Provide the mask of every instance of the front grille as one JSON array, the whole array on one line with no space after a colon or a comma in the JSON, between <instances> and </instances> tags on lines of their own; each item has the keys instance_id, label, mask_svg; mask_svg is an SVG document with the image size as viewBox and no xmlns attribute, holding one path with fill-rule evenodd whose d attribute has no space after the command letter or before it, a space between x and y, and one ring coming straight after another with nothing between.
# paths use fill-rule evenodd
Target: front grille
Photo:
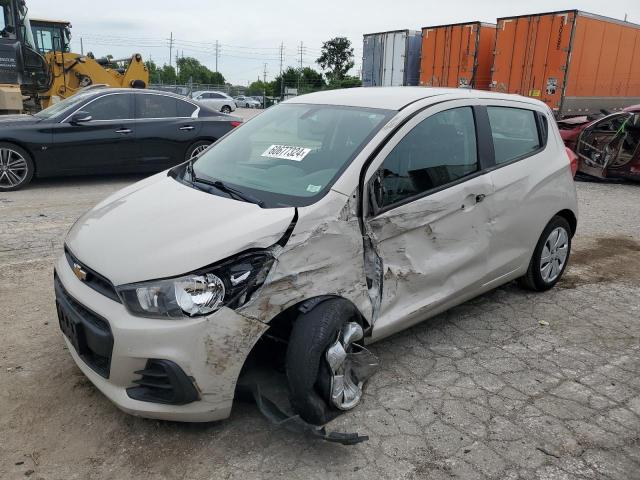
<instances>
[{"instance_id":1,"label":"front grille","mask_svg":"<svg viewBox=\"0 0 640 480\"><path fill-rule=\"evenodd\" d=\"M60 328L71 343L82 360L101 376L108 378L110 371L110 364L114 339L107 321L85 307L76 300L65 290L56 273L54 271L54 285L56 300L56 306Z\"/></svg>"},{"instance_id":2,"label":"front grille","mask_svg":"<svg viewBox=\"0 0 640 480\"><path fill-rule=\"evenodd\" d=\"M192 381L177 364L168 360L154 359L147 360L145 369L134 372L142 377L132 382L139 386L127 388L127 393L130 398L141 401L157 403L180 405L186 404L194 401L199 398L198 392Z\"/></svg>"},{"instance_id":3,"label":"front grille","mask_svg":"<svg viewBox=\"0 0 640 480\"><path fill-rule=\"evenodd\" d=\"M86 273L86 277L83 281L86 285L107 297L119 303L122 303L112 283L105 277L96 272L78 260L69 249L65 246L64 251L68 262L73 271L75 265L79 266Z\"/></svg>"}]
</instances>

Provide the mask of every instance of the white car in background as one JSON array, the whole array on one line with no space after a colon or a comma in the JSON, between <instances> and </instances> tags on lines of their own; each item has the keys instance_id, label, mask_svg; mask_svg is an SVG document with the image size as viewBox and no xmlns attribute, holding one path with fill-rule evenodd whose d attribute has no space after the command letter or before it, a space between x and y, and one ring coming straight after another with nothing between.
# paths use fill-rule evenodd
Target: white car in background
<instances>
[{"instance_id":1,"label":"white car in background","mask_svg":"<svg viewBox=\"0 0 640 480\"><path fill-rule=\"evenodd\" d=\"M262 104L259 102L254 98L246 96L238 96L234 98L236 105L236 106L242 108L242 107L247 108L259 108Z\"/></svg>"},{"instance_id":2,"label":"white car in background","mask_svg":"<svg viewBox=\"0 0 640 480\"><path fill-rule=\"evenodd\" d=\"M233 98L223 92L215 91L195 91L190 97L197 102L220 111L220 112L228 114L236 110L236 104Z\"/></svg>"}]
</instances>

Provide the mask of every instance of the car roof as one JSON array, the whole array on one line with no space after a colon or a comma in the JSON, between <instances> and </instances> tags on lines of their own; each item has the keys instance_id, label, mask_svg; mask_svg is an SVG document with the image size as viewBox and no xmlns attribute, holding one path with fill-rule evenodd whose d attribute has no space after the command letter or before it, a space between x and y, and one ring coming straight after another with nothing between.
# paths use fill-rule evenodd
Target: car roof
<instances>
[{"instance_id":1,"label":"car roof","mask_svg":"<svg viewBox=\"0 0 640 480\"><path fill-rule=\"evenodd\" d=\"M281 103L323 104L360 107L377 108L391 110L399 110L414 102L429 98L433 98L444 95L455 96L461 99L468 98L491 98L517 101L540 105L540 101L517 95L497 93L470 89L454 88L408 87L358 87L357 88L330 90L322 91L299 96L287 100Z\"/></svg>"},{"instance_id":2,"label":"car roof","mask_svg":"<svg viewBox=\"0 0 640 480\"><path fill-rule=\"evenodd\" d=\"M98 88L86 90L87 93L93 93L97 95L101 95L107 93L124 93L143 94L145 93L160 94L173 97L178 99L185 100L189 100L183 95L177 94L175 93L157 89L121 88L117 88L106 87L102 88Z\"/></svg>"},{"instance_id":3,"label":"car roof","mask_svg":"<svg viewBox=\"0 0 640 480\"><path fill-rule=\"evenodd\" d=\"M224 92L215 90L201 90L193 92L193 95L197 94L208 93L216 93L221 94L226 96L228 95Z\"/></svg>"}]
</instances>

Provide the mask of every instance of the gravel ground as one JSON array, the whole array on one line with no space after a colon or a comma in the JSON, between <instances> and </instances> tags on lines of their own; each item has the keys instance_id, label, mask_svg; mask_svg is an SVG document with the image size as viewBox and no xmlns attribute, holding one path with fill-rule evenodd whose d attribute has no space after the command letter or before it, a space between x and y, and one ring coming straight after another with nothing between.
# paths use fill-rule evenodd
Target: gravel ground
<instances>
[{"instance_id":1,"label":"gravel ground","mask_svg":"<svg viewBox=\"0 0 640 480\"><path fill-rule=\"evenodd\" d=\"M371 440L351 448L325 443L287 432L268 423L251 404L237 404L229 420L210 424L182 424L139 419L120 412L82 375L65 349L55 314L52 286L52 265L61 248L64 234L79 215L108 194L140 178L131 176L38 181L23 191L0 194L0 422L0 479L89 479L160 478L179 479L328 478L601 479L640 480L640 185L578 183L581 214L569 271L555 290L542 294L525 293L512 283L371 347L381 357L382 369L369 382L362 405L333 422L332 429L368 434Z\"/></svg>"}]
</instances>

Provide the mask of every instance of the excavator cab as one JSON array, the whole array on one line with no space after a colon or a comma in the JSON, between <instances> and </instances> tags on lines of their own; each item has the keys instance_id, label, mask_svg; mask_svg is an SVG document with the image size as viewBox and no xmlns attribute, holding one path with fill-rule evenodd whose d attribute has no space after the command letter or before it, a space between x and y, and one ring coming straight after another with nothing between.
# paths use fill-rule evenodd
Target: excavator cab
<instances>
[{"instance_id":1,"label":"excavator cab","mask_svg":"<svg viewBox=\"0 0 640 480\"><path fill-rule=\"evenodd\" d=\"M59 52L70 53L71 31L71 24L67 21L62 21L41 19L31 18L30 22L37 51L43 56L50 52Z\"/></svg>"},{"instance_id":2,"label":"excavator cab","mask_svg":"<svg viewBox=\"0 0 640 480\"><path fill-rule=\"evenodd\" d=\"M0 8L3 12L0 16L0 113L15 113L23 110L23 95L30 96L49 90L51 79L48 64L43 56L37 51L28 15L28 10L24 0L0 0Z\"/></svg>"}]
</instances>

